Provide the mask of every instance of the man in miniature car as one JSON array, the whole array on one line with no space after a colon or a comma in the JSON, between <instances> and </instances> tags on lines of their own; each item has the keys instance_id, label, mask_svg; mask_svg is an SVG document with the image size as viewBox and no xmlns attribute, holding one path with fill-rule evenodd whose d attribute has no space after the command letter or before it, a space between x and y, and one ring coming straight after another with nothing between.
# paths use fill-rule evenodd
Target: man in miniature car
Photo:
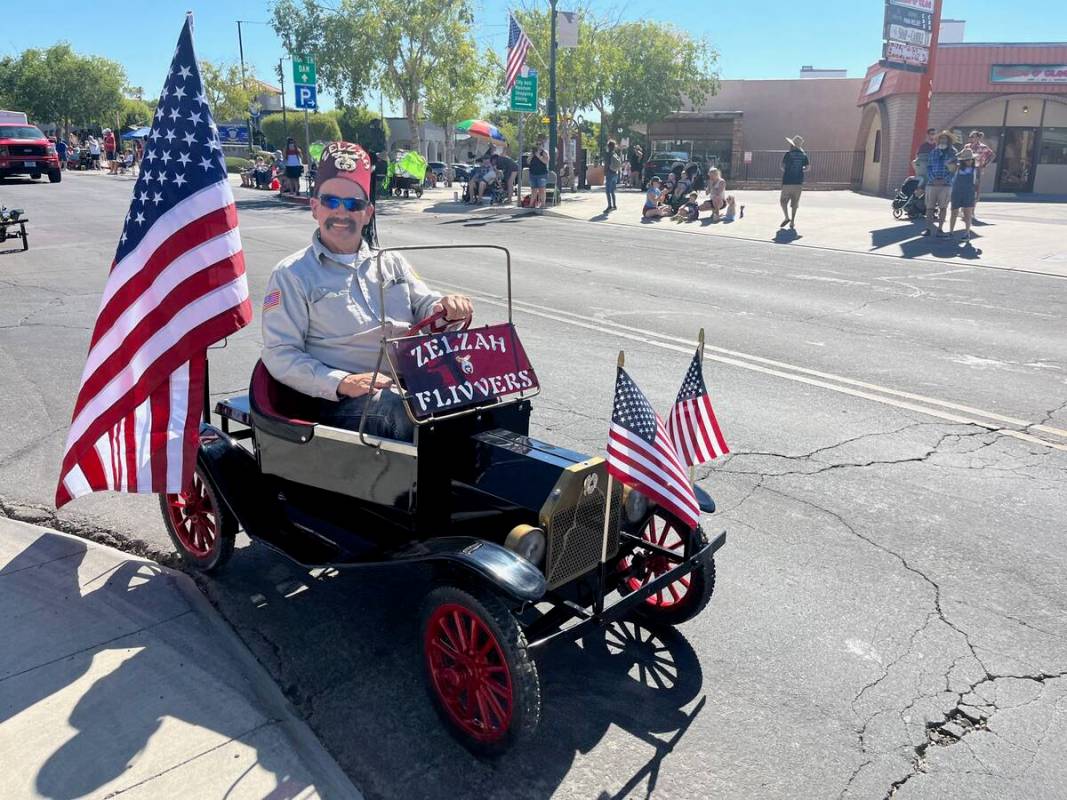
<instances>
[{"instance_id":1,"label":"man in miniature car","mask_svg":"<svg viewBox=\"0 0 1067 800\"><path fill-rule=\"evenodd\" d=\"M357 431L364 416L367 435L411 441L415 430L387 374L373 375L378 359L381 335L378 259L360 235L375 211L370 199L372 173L370 159L359 145L335 141L325 147L319 162L315 196L310 200L311 214L318 224L309 246L282 260L274 269L268 282L261 318L263 345L261 358L268 371L278 381L302 393L319 399L319 423ZM443 330L450 322L466 319L474 313L469 297L443 294L430 290L400 254L390 253L383 258L387 336L402 336L412 324L442 310L445 315L432 330Z\"/></svg>"}]
</instances>

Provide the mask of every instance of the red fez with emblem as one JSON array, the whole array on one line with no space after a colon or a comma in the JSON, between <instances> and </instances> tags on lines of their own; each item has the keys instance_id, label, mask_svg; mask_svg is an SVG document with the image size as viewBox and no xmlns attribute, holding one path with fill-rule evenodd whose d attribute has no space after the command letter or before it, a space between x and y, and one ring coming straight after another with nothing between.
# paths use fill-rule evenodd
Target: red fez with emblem
<instances>
[{"instance_id":1,"label":"red fez with emblem","mask_svg":"<svg viewBox=\"0 0 1067 800\"><path fill-rule=\"evenodd\" d=\"M330 142L324 149L319 161L316 182L319 187L330 179L339 178L349 180L361 187L369 199L372 174L369 156L360 145L342 141Z\"/></svg>"}]
</instances>

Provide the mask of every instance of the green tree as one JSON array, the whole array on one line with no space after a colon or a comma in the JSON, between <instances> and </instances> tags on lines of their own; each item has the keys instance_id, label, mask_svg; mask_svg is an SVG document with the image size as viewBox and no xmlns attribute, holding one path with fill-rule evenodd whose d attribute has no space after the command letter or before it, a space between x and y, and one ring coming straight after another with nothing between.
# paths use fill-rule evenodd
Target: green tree
<instances>
[{"instance_id":1,"label":"green tree","mask_svg":"<svg viewBox=\"0 0 1067 800\"><path fill-rule=\"evenodd\" d=\"M391 100L401 101L411 132L412 148L421 151L419 127L427 82L440 59L446 57L453 45L466 37L474 20L470 0L342 0L336 10L327 10L314 0L276 0L273 9L275 30L293 53L308 53L316 58L321 83L354 104L365 98L369 88L378 85Z\"/></svg>"},{"instance_id":2,"label":"green tree","mask_svg":"<svg viewBox=\"0 0 1067 800\"><path fill-rule=\"evenodd\" d=\"M328 142L340 139L341 135L337 120L332 113L313 113L308 116L308 129L311 142L318 141ZM283 149L286 139L285 130L282 115L278 113L263 117L260 124L263 133L272 148ZM289 134L308 157L308 142L305 136L305 127L301 118L298 123L289 125Z\"/></svg>"},{"instance_id":3,"label":"green tree","mask_svg":"<svg viewBox=\"0 0 1067 800\"><path fill-rule=\"evenodd\" d=\"M249 103L256 97L257 85L253 72L246 67L244 79L242 80L240 65L200 61L199 66L205 94L214 119L220 123L247 119Z\"/></svg>"},{"instance_id":4,"label":"green tree","mask_svg":"<svg viewBox=\"0 0 1067 800\"><path fill-rule=\"evenodd\" d=\"M149 103L134 97L123 97L119 114L120 128L149 126L153 119L154 109Z\"/></svg>"},{"instance_id":5,"label":"green tree","mask_svg":"<svg viewBox=\"0 0 1067 800\"><path fill-rule=\"evenodd\" d=\"M493 90L496 77L502 67L492 52L481 53L472 37L468 36L459 40L435 63L435 67L428 77L426 87L425 109L430 120L442 126L445 133L446 184L451 186L452 176L451 164L455 161L455 124L461 120L477 117L482 99Z\"/></svg>"},{"instance_id":6,"label":"green tree","mask_svg":"<svg viewBox=\"0 0 1067 800\"><path fill-rule=\"evenodd\" d=\"M341 138L347 141L360 144L369 152L377 152L384 151L389 134L388 124L381 117L378 113L362 107L346 106L332 112L338 123Z\"/></svg>"},{"instance_id":7,"label":"green tree","mask_svg":"<svg viewBox=\"0 0 1067 800\"><path fill-rule=\"evenodd\" d=\"M122 107L122 89L125 84L125 73L120 65L104 57L79 55L66 43L60 43L45 50L35 49L24 50L17 58L6 58L0 65L0 92L3 92L5 104L26 112L33 120L43 123L54 122L61 125L66 133L73 122L86 125L101 124L114 124L116 115Z\"/></svg>"}]
</instances>

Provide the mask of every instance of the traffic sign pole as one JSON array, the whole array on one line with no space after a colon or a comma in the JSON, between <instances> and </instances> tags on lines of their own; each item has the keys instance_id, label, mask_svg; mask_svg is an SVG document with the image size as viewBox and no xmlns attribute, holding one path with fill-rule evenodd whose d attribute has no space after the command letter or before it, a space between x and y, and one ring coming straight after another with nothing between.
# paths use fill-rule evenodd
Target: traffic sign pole
<instances>
[{"instance_id":1,"label":"traffic sign pole","mask_svg":"<svg viewBox=\"0 0 1067 800\"><path fill-rule=\"evenodd\" d=\"M929 51L928 62L920 81L912 143L909 162L909 175L915 175L915 168L913 162L925 136L925 131L928 125L932 94L932 83L935 69L942 8L942 0L935 0L935 4L932 19L932 32Z\"/></svg>"}]
</instances>

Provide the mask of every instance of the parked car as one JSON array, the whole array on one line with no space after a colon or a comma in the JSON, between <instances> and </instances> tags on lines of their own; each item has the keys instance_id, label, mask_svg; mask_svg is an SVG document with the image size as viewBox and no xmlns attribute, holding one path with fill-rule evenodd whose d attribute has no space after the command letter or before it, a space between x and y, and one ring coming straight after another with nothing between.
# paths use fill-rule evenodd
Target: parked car
<instances>
[{"instance_id":1,"label":"parked car","mask_svg":"<svg viewBox=\"0 0 1067 800\"><path fill-rule=\"evenodd\" d=\"M470 173L472 169L471 165L463 163L453 163L452 167L454 179L460 181L465 182L469 180Z\"/></svg>"},{"instance_id":2,"label":"parked car","mask_svg":"<svg viewBox=\"0 0 1067 800\"><path fill-rule=\"evenodd\" d=\"M643 180L646 184L654 175L664 181L677 164L686 167L694 164L698 166L698 176L694 186L694 190L702 190L705 183L708 166L705 158L699 156L692 157L687 153L681 152L659 152L652 155L645 163L643 175Z\"/></svg>"},{"instance_id":3,"label":"parked car","mask_svg":"<svg viewBox=\"0 0 1067 800\"><path fill-rule=\"evenodd\" d=\"M428 162L428 172L432 172L437 182L442 182L445 180L446 166L445 162L436 161Z\"/></svg>"},{"instance_id":4,"label":"parked car","mask_svg":"<svg viewBox=\"0 0 1067 800\"><path fill-rule=\"evenodd\" d=\"M16 175L27 175L36 180L47 174L51 183L60 182L62 175L56 149L40 129L32 125L20 123L0 123L0 179Z\"/></svg>"}]
</instances>

